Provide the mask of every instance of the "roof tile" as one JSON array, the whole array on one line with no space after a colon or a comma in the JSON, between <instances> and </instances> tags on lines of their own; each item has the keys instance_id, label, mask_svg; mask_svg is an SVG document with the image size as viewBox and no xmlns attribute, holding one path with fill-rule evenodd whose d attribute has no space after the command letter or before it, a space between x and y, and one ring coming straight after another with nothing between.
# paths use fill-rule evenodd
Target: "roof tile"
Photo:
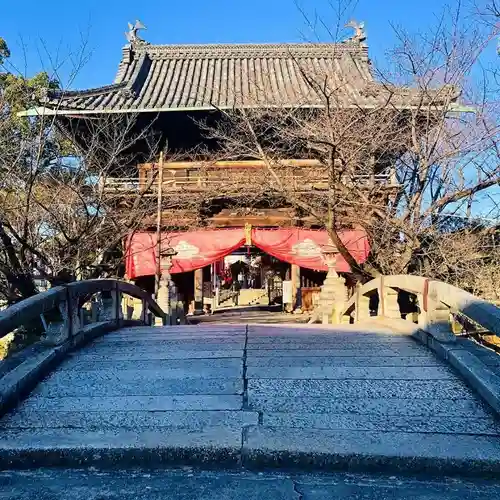
<instances>
[{"instance_id":1,"label":"roof tile","mask_svg":"<svg viewBox=\"0 0 500 500\"><path fill-rule=\"evenodd\" d=\"M224 45L150 45L145 43L124 48L123 56L113 85L84 91L52 92L44 102L47 107L58 107L61 112L82 109L90 112L115 111L163 111L189 109L203 109L262 106L298 106L311 107L324 105L323 92L329 93L341 105L374 105L382 86L374 82L366 46L362 43L352 40L340 43L302 44Z\"/></svg>"}]
</instances>

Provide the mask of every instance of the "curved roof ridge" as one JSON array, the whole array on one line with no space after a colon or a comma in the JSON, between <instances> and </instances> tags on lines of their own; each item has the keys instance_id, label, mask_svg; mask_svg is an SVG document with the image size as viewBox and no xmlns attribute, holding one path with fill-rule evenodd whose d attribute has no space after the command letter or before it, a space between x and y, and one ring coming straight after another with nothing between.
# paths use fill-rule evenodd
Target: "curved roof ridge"
<instances>
[{"instance_id":1,"label":"curved roof ridge","mask_svg":"<svg viewBox=\"0 0 500 500\"><path fill-rule=\"evenodd\" d=\"M166 44L162 45L142 44L132 44L124 48L124 55L128 48L128 53L125 58L125 64L129 54L147 54L153 58L173 58L177 57L190 58L210 58L221 57L244 58L252 57L256 58L285 57L314 57L335 58L347 53L365 60L368 60L368 49L364 43L352 40L340 42L322 42L310 43L306 42L296 43L270 43L226 44L215 43L201 44Z\"/></svg>"},{"instance_id":2,"label":"curved roof ridge","mask_svg":"<svg viewBox=\"0 0 500 500\"><path fill-rule=\"evenodd\" d=\"M262 48L266 49L271 48L305 48L343 46L362 46L358 43L350 40L338 42L259 42L237 43L190 43L168 44L140 44L132 46L136 50L147 50L153 48L159 49L182 48L195 48L193 49L213 48L244 49L253 48L257 49Z\"/></svg>"},{"instance_id":3,"label":"curved roof ridge","mask_svg":"<svg viewBox=\"0 0 500 500\"><path fill-rule=\"evenodd\" d=\"M56 98L88 97L106 94L117 91L123 89L127 86L127 82L123 82L121 83L116 83L88 89L76 90L51 90L47 92L49 98L53 99Z\"/></svg>"}]
</instances>

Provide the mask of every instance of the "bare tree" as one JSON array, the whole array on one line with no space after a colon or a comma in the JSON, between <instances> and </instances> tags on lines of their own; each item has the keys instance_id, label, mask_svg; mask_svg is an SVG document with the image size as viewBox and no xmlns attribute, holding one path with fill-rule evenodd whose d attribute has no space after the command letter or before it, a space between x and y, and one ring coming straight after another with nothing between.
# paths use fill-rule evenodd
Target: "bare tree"
<instances>
[{"instance_id":1,"label":"bare tree","mask_svg":"<svg viewBox=\"0 0 500 500\"><path fill-rule=\"evenodd\" d=\"M147 216L154 212L154 201L145 195L147 189L131 191L128 197L110 187L110 179L131 176L135 171L135 150L138 143L154 159L159 147L149 127L136 130L136 116L103 115L71 122L57 116L34 115L29 118L18 116L18 112L36 104L47 90L56 89L59 84L45 73L26 79L7 70L0 75L0 300L9 304L38 292L39 279L55 284L83 277L94 277L122 273L124 240L128 234L141 226ZM4 48L3 57L8 57L8 49ZM154 175L149 182L155 182Z\"/></svg>"},{"instance_id":2,"label":"bare tree","mask_svg":"<svg viewBox=\"0 0 500 500\"><path fill-rule=\"evenodd\" d=\"M492 37L492 32L467 27L460 8L445 13L433 30L414 36L395 29L398 40L384 71L373 72L355 96L349 95L349 75L334 74L329 70L313 72L298 59L294 62L310 92L320 103L312 109L305 109L303 101L279 106L250 106L227 112L221 125L207 128L207 134L221 143L220 158L251 158L263 161L265 167L258 182L274 195L285 199L316 226L326 229L331 239L361 281L378 274L419 273L447 279L453 274L460 275L459 267L469 259L458 259L453 265L446 261L442 247L449 245L452 238L443 232L441 220L451 215L471 216L480 206L481 196L495 192L500 181L498 110L486 77L477 71L481 66L481 57ZM340 237L342 229L359 226L366 230L372 247L371 257L367 263L359 265ZM297 178L297 170L286 165L289 158L308 158L316 161ZM456 245L455 252L469 256L475 252L462 245ZM456 231L453 238L458 244L463 233ZM494 203L490 208L492 219L498 212ZM469 240L479 232L468 232Z\"/></svg>"}]
</instances>

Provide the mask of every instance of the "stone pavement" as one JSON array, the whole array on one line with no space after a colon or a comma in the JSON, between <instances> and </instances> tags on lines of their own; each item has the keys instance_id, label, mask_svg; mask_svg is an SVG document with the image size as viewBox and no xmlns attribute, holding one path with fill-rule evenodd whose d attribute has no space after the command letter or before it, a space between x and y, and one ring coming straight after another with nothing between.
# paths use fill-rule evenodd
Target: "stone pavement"
<instances>
[{"instance_id":1,"label":"stone pavement","mask_svg":"<svg viewBox=\"0 0 500 500\"><path fill-rule=\"evenodd\" d=\"M97 340L72 356L33 391L17 410L0 421L0 462L1 468L39 466L161 466L185 464L266 469L270 467L359 471L424 472L434 475L500 475L500 424L493 414L449 367L407 335L394 333L381 326L359 332L354 325L333 330L311 325L209 325L156 328L139 327L120 330Z\"/></svg>"},{"instance_id":2,"label":"stone pavement","mask_svg":"<svg viewBox=\"0 0 500 500\"><path fill-rule=\"evenodd\" d=\"M226 471L197 471L186 468L182 470L153 471L147 470L121 470L113 471L49 469L33 471L0 471L0 500L163 500L167 499L186 500L343 500L494 500L500 498L500 484L487 481L466 481L457 479L437 480L419 479L397 476L372 476L339 473L330 475L279 474Z\"/></svg>"}]
</instances>

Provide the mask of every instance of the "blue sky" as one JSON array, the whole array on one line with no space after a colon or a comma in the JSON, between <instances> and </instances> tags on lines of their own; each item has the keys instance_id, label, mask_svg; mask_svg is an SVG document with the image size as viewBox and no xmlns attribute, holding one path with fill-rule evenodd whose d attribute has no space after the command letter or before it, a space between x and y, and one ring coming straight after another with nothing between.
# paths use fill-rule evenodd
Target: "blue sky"
<instances>
[{"instance_id":1,"label":"blue sky","mask_svg":"<svg viewBox=\"0 0 500 500\"><path fill-rule=\"evenodd\" d=\"M299 3L312 19L316 13L329 26L335 27L337 17L329 5L337 4L340 0L159 0L82 0L78 1L58 0L41 1L37 0L0 0L3 4L0 37L5 38L12 51L11 63L22 73L31 75L42 69L60 68L58 76L66 88L88 88L112 83L121 57L121 49L126 43L124 33L127 29L127 22L139 19L149 28L141 35L152 43L160 44L179 43L296 42L314 39L314 35L308 27L295 2ZM352 0L353 7L346 16L365 21L370 54L376 65L383 64L384 53L396 44L392 24L417 33L436 22L446 5L455 4L457 0ZM69 75L75 64L75 56L80 53L83 41L85 45L84 54L90 58L70 82ZM488 47L487 59L497 65L495 46ZM324 31L322 40L330 41ZM487 212L487 202L480 207ZM461 0L473 2L482 0Z\"/></svg>"},{"instance_id":2,"label":"blue sky","mask_svg":"<svg viewBox=\"0 0 500 500\"><path fill-rule=\"evenodd\" d=\"M85 88L111 83L121 56L121 48L125 43L124 32L127 28L127 22L139 18L148 28L143 37L153 43L268 42L287 42L300 41L313 38L293 0L186 0L182 1L92 0L74 1L50 0L46 2L38 0L3 0L0 35L6 39L12 51L11 61L22 72L31 74L43 68L58 66L62 61L61 76L65 81L72 65L70 54L78 54L83 40L87 43L85 54L92 56L72 82L71 87ZM353 17L365 21L371 56L376 60L383 58L385 52L394 42L391 23L416 31L433 22L446 3L444 0L360 0L354 3ZM296 0L313 18L315 9L328 25L335 25L335 16L328 4L336 4L338 0Z\"/></svg>"}]
</instances>

